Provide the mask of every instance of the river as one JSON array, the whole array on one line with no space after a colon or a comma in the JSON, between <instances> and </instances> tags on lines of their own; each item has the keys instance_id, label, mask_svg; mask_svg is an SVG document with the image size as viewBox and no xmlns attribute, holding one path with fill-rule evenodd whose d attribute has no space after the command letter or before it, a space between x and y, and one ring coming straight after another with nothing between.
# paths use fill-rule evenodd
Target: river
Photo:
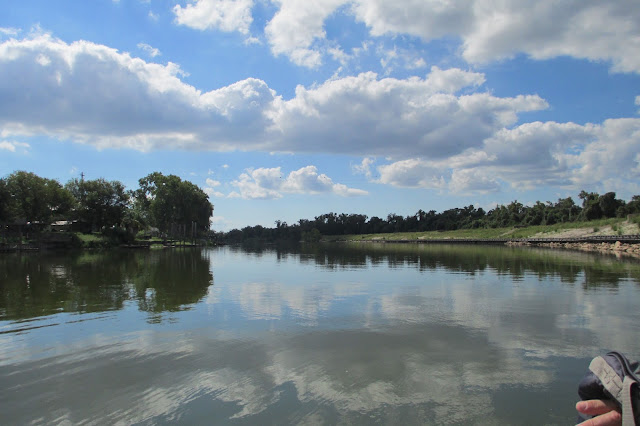
<instances>
[{"instance_id":1,"label":"river","mask_svg":"<svg viewBox=\"0 0 640 426\"><path fill-rule=\"evenodd\" d=\"M66 253L1 254L0 259L0 424L319 424L572 424L576 418L577 385L593 357L614 348L634 358L640 358L640 263L636 260L567 251L513 247L388 244L332 245L279 247L235 247Z\"/></svg>"}]
</instances>

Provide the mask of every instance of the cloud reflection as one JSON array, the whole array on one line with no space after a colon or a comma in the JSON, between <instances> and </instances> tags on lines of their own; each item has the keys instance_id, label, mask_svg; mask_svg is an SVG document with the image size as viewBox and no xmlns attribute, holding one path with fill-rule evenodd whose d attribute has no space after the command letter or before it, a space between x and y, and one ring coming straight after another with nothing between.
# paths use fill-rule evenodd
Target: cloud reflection
<instances>
[{"instance_id":1,"label":"cloud reflection","mask_svg":"<svg viewBox=\"0 0 640 426\"><path fill-rule=\"evenodd\" d=\"M283 423L519 423L532 394L539 393L564 407L553 416L544 407L526 417L532 424L572 422L575 385L586 367L581 359L614 347L632 355L640 352L635 333L640 314L631 307L638 298L637 264L600 264L600 276L606 276L604 288L587 279L594 257L485 248L473 251L439 248L416 251L395 248L356 252L352 261L345 255L314 255L323 261L310 268L314 256L265 250L248 258L233 250L220 249L203 257L211 263L211 274L197 273L197 277L216 276L216 285L211 287L191 311L177 312L175 324L147 324L143 330L129 318L139 305L112 312L121 333L91 335L71 342L56 342L44 350L36 341L17 334L1 334L0 375L3 384L0 397L7 409L4 414L16 422L129 423L197 422L262 424L276 421ZM506 393L515 406L500 410L500 393ZM76 333L82 324L61 324L65 333Z\"/></svg>"}]
</instances>

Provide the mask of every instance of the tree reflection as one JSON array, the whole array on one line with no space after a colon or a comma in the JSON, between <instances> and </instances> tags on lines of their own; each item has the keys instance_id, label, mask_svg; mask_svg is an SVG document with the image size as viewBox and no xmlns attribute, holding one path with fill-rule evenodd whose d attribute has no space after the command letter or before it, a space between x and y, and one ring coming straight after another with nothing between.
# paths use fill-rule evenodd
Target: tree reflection
<instances>
[{"instance_id":1,"label":"tree reflection","mask_svg":"<svg viewBox=\"0 0 640 426\"><path fill-rule=\"evenodd\" d=\"M140 310L156 312L181 310L203 298L213 281L209 261L199 250L156 250L150 251L119 251L68 253L64 255L37 254L0 256L0 319L15 320L44 316L62 312L95 312L122 309L127 300L136 300Z\"/></svg>"},{"instance_id":2,"label":"tree reflection","mask_svg":"<svg viewBox=\"0 0 640 426\"><path fill-rule=\"evenodd\" d=\"M538 248L531 248L479 245L416 244L352 243L334 244L304 244L300 246L239 246L232 249L262 256L269 252L275 253L279 260L291 254L298 256L302 263L313 262L316 266L330 270L362 269L372 266L386 266L391 269L400 268L416 268L424 272L444 268L449 271L474 276L488 269L517 281L523 279L525 275L532 274L540 279L559 278L561 282L573 284L580 283L586 288L597 287L616 287L621 280L632 279L640 282L640 262L633 259L618 259L610 255Z\"/></svg>"}]
</instances>

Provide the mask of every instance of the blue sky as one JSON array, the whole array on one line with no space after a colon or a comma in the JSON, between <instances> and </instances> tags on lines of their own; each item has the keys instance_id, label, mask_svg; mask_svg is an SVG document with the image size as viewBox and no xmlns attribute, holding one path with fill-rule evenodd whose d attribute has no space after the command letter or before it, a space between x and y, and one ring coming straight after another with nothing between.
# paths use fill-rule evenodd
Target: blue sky
<instances>
[{"instance_id":1,"label":"blue sky","mask_svg":"<svg viewBox=\"0 0 640 426\"><path fill-rule=\"evenodd\" d=\"M472 204L487 209L516 199L525 203L576 195L581 191L616 191L624 200L640 192L640 7L638 1L470 0L199 0L195 1L155 0L33 1L0 4L0 176L23 169L64 183L83 172L88 179L103 177L136 189L138 179L153 171L175 174L204 188L215 207L213 229L224 230L256 224L271 226L277 218L291 223L332 211L385 217L390 213L409 215L420 209L437 211Z\"/></svg>"}]
</instances>

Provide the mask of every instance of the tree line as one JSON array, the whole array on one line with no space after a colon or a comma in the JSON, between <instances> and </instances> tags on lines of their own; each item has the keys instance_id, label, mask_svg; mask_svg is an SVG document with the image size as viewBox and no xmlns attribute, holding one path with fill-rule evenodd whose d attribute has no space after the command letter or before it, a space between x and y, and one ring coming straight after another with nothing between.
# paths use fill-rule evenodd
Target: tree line
<instances>
[{"instance_id":1,"label":"tree line","mask_svg":"<svg viewBox=\"0 0 640 426\"><path fill-rule=\"evenodd\" d=\"M9 225L38 224L45 226L55 221L80 221L93 231L101 231L119 229L134 235L140 230L155 227L161 232L169 232L174 225L188 225L190 230L193 225L199 234L208 232L214 207L209 201L207 194L194 184L175 176L154 172L139 180L139 188L128 191L120 181L109 181L102 178L92 180L72 179L62 186L57 180L44 178L30 172L17 171L0 180L0 224Z\"/></svg>"},{"instance_id":2,"label":"tree line","mask_svg":"<svg viewBox=\"0 0 640 426\"><path fill-rule=\"evenodd\" d=\"M332 212L316 216L313 220L301 219L294 225L278 220L273 229L259 225L235 229L223 234L222 238L228 242L240 242L250 240L319 240L322 235L368 234L403 232L445 231L461 229L513 227L543 225L552 225L558 223L595 220L603 218L624 217L630 214L640 213L640 195L634 195L629 202L616 198L616 192L608 192L602 195L595 192L587 192L583 190L578 196L582 205L577 205L571 197L561 198L556 202L537 202L531 206L526 206L516 200L506 205L499 205L489 211L469 205L465 207L449 209L438 213L434 210L425 211L421 209L413 215L404 216L392 213L385 218L372 217L362 214L337 214Z\"/></svg>"}]
</instances>

